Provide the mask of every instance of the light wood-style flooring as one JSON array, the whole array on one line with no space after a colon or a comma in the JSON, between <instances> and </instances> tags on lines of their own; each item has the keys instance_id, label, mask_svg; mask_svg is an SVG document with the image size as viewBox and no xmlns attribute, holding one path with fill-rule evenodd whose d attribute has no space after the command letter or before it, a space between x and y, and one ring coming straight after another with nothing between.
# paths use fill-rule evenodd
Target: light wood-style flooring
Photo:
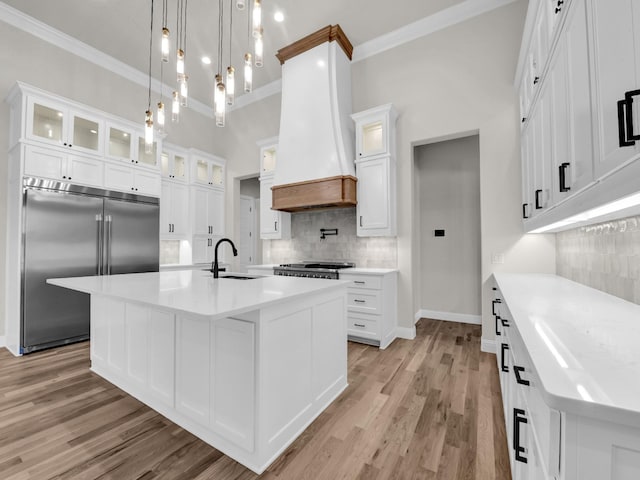
<instances>
[{"instance_id":1,"label":"light wood-style flooring","mask_svg":"<svg viewBox=\"0 0 640 480\"><path fill-rule=\"evenodd\" d=\"M422 319L417 325L417 337L414 341L396 340L386 351L349 342L349 387L260 477L89 371L89 350L87 342L15 358L5 349L0 349L0 479L119 479L249 480L255 478L297 480L372 480L447 479L510 480L510 474L498 374L494 355L480 352L480 326Z\"/></svg>"}]
</instances>

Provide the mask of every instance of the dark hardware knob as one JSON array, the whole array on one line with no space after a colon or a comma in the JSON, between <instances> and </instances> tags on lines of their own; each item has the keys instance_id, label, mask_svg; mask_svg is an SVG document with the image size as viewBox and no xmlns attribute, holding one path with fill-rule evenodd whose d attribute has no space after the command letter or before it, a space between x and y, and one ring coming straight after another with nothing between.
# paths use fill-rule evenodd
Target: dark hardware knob
<instances>
[{"instance_id":1,"label":"dark hardware knob","mask_svg":"<svg viewBox=\"0 0 640 480\"><path fill-rule=\"evenodd\" d=\"M72 147L72 144L69 144L69 147Z\"/></svg>"},{"instance_id":2,"label":"dark hardware knob","mask_svg":"<svg viewBox=\"0 0 640 480\"><path fill-rule=\"evenodd\" d=\"M522 117L521 122L522 123L524 123L526 121L526 117Z\"/></svg>"},{"instance_id":3,"label":"dark hardware knob","mask_svg":"<svg viewBox=\"0 0 640 480\"><path fill-rule=\"evenodd\" d=\"M67 143L65 142L62 144L65 146L67 146Z\"/></svg>"},{"instance_id":4,"label":"dark hardware knob","mask_svg":"<svg viewBox=\"0 0 640 480\"><path fill-rule=\"evenodd\" d=\"M517 383L523 385L528 386L530 385L530 381L522 379L521 375L520 377L520 372L524 372L526 368L519 366L515 366L514 364L514 372L516 379Z\"/></svg>"},{"instance_id":5,"label":"dark hardware knob","mask_svg":"<svg viewBox=\"0 0 640 480\"><path fill-rule=\"evenodd\" d=\"M73 178L69 177L67 178L70 180Z\"/></svg>"},{"instance_id":6,"label":"dark hardware knob","mask_svg":"<svg viewBox=\"0 0 640 480\"><path fill-rule=\"evenodd\" d=\"M66 176L61 177L64 179L66 179Z\"/></svg>"},{"instance_id":7,"label":"dark hardware knob","mask_svg":"<svg viewBox=\"0 0 640 480\"><path fill-rule=\"evenodd\" d=\"M495 291L498 289L496 287L492 287L492 290Z\"/></svg>"}]
</instances>

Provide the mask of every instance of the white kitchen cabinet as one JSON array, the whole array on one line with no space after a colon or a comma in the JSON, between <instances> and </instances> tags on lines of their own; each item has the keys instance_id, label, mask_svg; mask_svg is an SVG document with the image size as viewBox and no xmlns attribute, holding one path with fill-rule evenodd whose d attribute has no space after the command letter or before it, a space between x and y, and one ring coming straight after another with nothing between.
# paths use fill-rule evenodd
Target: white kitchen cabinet
<instances>
[{"instance_id":1,"label":"white kitchen cabinet","mask_svg":"<svg viewBox=\"0 0 640 480\"><path fill-rule=\"evenodd\" d=\"M531 211L532 218L551 206L551 180L553 123L551 115L551 90L549 82L541 86L542 92L533 108L530 120L532 132L531 137L532 141L531 150L534 160L531 164L532 185L534 191L530 193L533 205Z\"/></svg>"},{"instance_id":2,"label":"white kitchen cabinet","mask_svg":"<svg viewBox=\"0 0 640 480\"><path fill-rule=\"evenodd\" d=\"M347 297L347 332L349 340L375 345L384 350L396 337L397 317L397 272L393 270L387 270L374 273L370 271L365 273L350 268L348 273L341 273L339 279L350 281Z\"/></svg>"},{"instance_id":3,"label":"white kitchen cabinet","mask_svg":"<svg viewBox=\"0 0 640 480\"><path fill-rule=\"evenodd\" d=\"M532 151L533 141L533 130L531 122L527 122L524 127L521 138L521 157L522 179L522 219L528 219L531 217L533 208L532 201L532 194L533 190L532 185L532 171L533 155Z\"/></svg>"},{"instance_id":4,"label":"white kitchen cabinet","mask_svg":"<svg viewBox=\"0 0 640 480\"><path fill-rule=\"evenodd\" d=\"M225 160L221 158L217 157L195 149L189 149L189 160L192 168L191 181L195 184L206 185L214 187L223 188L225 179Z\"/></svg>"},{"instance_id":5,"label":"white kitchen cabinet","mask_svg":"<svg viewBox=\"0 0 640 480\"><path fill-rule=\"evenodd\" d=\"M396 197L396 171L395 160L389 156L385 156L372 159L356 161L356 173L358 178L357 187L357 216L358 220L357 229L357 236L395 236L397 232Z\"/></svg>"},{"instance_id":6,"label":"white kitchen cabinet","mask_svg":"<svg viewBox=\"0 0 640 480\"><path fill-rule=\"evenodd\" d=\"M192 233L195 235L213 235L220 236L224 235L224 191L216 189L203 187L191 186Z\"/></svg>"},{"instance_id":7,"label":"white kitchen cabinet","mask_svg":"<svg viewBox=\"0 0 640 480\"><path fill-rule=\"evenodd\" d=\"M112 160L123 161L131 164L135 166L143 167L154 170L159 169L160 159L160 152L157 138L154 140L152 152L147 153L144 138L144 133L141 129L134 128L130 125L113 121L107 121L106 126L105 157Z\"/></svg>"},{"instance_id":8,"label":"white kitchen cabinet","mask_svg":"<svg viewBox=\"0 0 640 480\"><path fill-rule=\"evenodd\" d=\"M258 142L258 146L260 147L260 176L274 175L275 169L277 162L277 155L278 137L272 137Z\"/></svg>"},{"instance_id":9,"label":"white kitchen cabinet","mask_svg":"<svg viewBox=\"0 0 640 480\"><path fill-rule=\"evenodd\" d=\"M625 132L625 126L633 129L633 135L640 135L640 127L638 120L638 96L630 97L628 108L632 109L633 125L618 119L618 102L624 100L626 93L636 91L640 86L640 57L638 53L640 46L640 3L632 0L614 0L606 2L595 0L587 0L591 26L592 78L595 124L596 152L595 177L601 177L628 161L637 157L640 152L640 144L623 145L633 142Z\"/></svg>"},{"instance_id":10,"label":"white kitchen cabinet","mask_svg":"<svg viewBox=\"0 0 640 480\"><path fill-rule=\"evenodd\" d=\"M75 150L100 155L103 150L104 121L99 115L76 108L48 96L29 94L27 98L26 122L24 135L26 139Z\"/></svg>"},{"instance_id":11,"label":"white kitchen cabinet","mask_svg":"<svg viewBox=\"0 0 640 480\"><path fill-rule=\"evenodd\" d=\"M188 182L188 153L172 145L163 144L163 150L161 156L161 173L164 178L170 179L175 181L184 182Z\"/></svg>"},{"instance_id":12,"label":"white kitchen cabinet","mask_svg":"<svg viewBox=\"0 0 640 480\"><path fill-rule=\"evenodd\" d=\"M189 232L189 191L186 185L172 181L166 180L162 180L161 187L160 216L160 233L162 237L169 238L175 237L184 238Z\"/></svg>"},{"instance_id":13,"label":"white kitchen cabinet","mask_svg":"<svg viewBox=\"0 0 640 480\"><path fill-rule=\"evenodd\" d=\"M152 172L129 166L105 163L105 180L104 182L105 188L138 194L159 197L161 194L161 180L159 172Z\"/></svg>"},{"instance_id":14,"label":"white kitchen cabinet","mask_svg":"<svg viewBox=\"0 0 640 480\"><path fill-rule=\"evenodd\" d=\"M395 155L395 123L397 118L397 114L392 104L387 104L351 115L351 117L355 123L356 135L356 159L362 159L382 155Z\"/></svg>"},{"instance_id":15,"label":"white kitchen cabinet","mask_svg":"<svg viewBox=\"0 0 640 480\"><path fill-rule=\"evenodd\" d=\"M291 236L291 214L286 212L278 211L272 209L272 192L271 188L274 184L273 175L260 177L260 239L289 239Z\"/></svg>"},{"instance_id":16,"label":"white kitchen cabinet","mask_svg":"<svg viewBox=\"0 0 640 480\"><path fill-rule=\"evenodd\" d=\"M223 237L215 236L194 236L192 239L192 261L194 264L207 263L213 262L215 254L215 244Z\"/></svg>"},{"instance_id":17,"label":"white kitchen cabinet","mask_svg":"<svg viewBox=\"0 0 640 480\"><path fill-rule=\"evenodd\" d=\"M103 163L99 160L79 155L67 153L58 149L44 148L28 145L24 146L24 175L50 179L97 187L103 187Z\"/></svg>"}]
</instances>

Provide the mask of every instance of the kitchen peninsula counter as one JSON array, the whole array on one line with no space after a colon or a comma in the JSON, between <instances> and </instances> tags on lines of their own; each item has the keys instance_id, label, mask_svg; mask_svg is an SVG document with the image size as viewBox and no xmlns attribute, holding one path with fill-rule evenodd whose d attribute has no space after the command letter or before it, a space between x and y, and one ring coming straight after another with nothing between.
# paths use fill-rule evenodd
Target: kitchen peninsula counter
<instances>
[{"instance_id":1,"label":"kitchen peninsula counter","mask_svg":"<svg viewBox=\"0 0 640 480\"><path fill-rule=\"evenodd\" d=\"M211 273L197 270L183 270L109 276L50 279L47 283L91 294L91 370L255 472L260 473L347 387L347 281L268 276L245 280L224 278L214 279Z\"/></svg>"}]
</instances>

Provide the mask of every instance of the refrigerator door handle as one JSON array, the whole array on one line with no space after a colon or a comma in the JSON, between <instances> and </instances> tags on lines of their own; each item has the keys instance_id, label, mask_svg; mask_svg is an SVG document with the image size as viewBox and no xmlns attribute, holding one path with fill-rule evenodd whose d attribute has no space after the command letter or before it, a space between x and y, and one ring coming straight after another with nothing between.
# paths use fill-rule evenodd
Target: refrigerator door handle
<instances>
[{"instance_id":1,"label":"refrigerator door handle","mask_svg":"<svg viewBox=\"0 0 640 480\"><path fill-rule=\"evenodd\" d=\"M105 247L106 251L106 264L105 269L106 267L105 275L111 275L111 254L112 232L112 215L105 215L106 231L106 243Z\"/></svg>"},{"instance_id":2,"label":"refrigerator door handle","mask_svg":"<svg viewBox=\"0 0 640 480\"><path fill-rule=\"evenodd\" d=\"M103 215L98 213L95 217L97 228L97 256L96 275L103 275L103 252L104 246L103 242L104 238L104 228Z\"/></svg>"}]
</instances>

